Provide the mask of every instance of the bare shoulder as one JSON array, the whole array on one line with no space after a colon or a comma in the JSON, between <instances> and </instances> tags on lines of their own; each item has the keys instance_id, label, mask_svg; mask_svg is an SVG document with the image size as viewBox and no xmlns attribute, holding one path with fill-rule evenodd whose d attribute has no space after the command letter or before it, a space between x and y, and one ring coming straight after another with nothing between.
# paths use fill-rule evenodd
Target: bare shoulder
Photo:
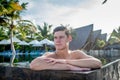
<instances>
[{"instance_id":1,"label":"bare shoulder","mask_svg":"<svg viewBox=\"0 0 120 80\"><path fill-rule=\"evenodd\" d=\"M53 53L55 52L47 52L43 55L42 56L42 57L53 58L55 54Z\"/></svg>"},{"instance_id":2,"label":"bare shoulder","mask_svg":"<svg viewBox=\"0 0 120 80\"><path fill-rule=\"evenodd\" d=\"M81 50L75 50L70 52L72 52L72 54L80 54L78 55L83 54L87 54Z\"/></svg>"},{"instance_id":3,"label":"bare shoulder","mask_svg":"<svg viewBox=\"0 0 120 80\"><path fill-rule=\"evenodd\" d=\"M87 58L92 56L87 55L84 51L80 50L74 50L73 52L72 50L72 55L76 56L78 58Z\"/></svg>"}]
</instances>

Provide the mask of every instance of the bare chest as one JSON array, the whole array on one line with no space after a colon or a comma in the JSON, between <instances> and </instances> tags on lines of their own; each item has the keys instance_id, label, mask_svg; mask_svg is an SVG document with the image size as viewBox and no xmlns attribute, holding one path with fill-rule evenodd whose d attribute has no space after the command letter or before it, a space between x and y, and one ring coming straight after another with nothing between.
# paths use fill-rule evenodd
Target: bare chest
<instances>
[{"instance_id":1,"label":"bare chest","mask_svg":"<svg viewBox=\"0 0 120 80\"><path fill-rule=\"evenodd\" d=\"M53 58L58 59L77 59L77 56L74 54L69 54L69 55L65 57L63 56L59 56L55 54Z\"/></svg>"}]
</instances>

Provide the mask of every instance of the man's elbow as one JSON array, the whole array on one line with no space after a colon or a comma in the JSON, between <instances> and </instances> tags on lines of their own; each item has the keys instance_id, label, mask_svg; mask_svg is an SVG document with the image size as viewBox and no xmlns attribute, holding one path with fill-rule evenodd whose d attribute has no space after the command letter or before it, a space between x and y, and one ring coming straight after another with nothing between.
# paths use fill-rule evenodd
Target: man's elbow
<instances>
[{"instance_id":1,"label":"man's elbow","mask_svg":"<svg viewBox=\"0 0 120 80\"><path fill-rule=\"evenodd\" d=\"M96 64L96 68L101 68L102 66L102 62L101 61L97 61Z\"/></svg>"},{"instance_id":2,"label":"man's elbow","mask_svg":"<svg viewBox=\"0 0 120 80\"><path fill-rule=\"evenodd\" d=\"M46 69L46 65L47 65L45 61L44 60L40 58L37 58L33 60L30 64L30 69L35 70L42 70Z\"/></svg>"},{"instance_id":3,"label":"man's elbow","mask_svg":"<svg viewBox=\"0 0 120 80\"><path fill-rule=\"evenodd\" d=\"M38 70L39 66L38 68L38 64L37 60L33 60L30 64L30 69L34 70Z\"/></svg>"},{"instance_id":4,"label":"man's elbow","mask_svg":"<svg viewBox=\"0 0 120 80\"><path fill-rule=\"evenodd\" d=\"M34 63L30 63L30 69L35 70L36 68L36 67Z\"/></svg>"},{"instance_id":5,"label":"man's elbow","mask_svg":"<svg viewBox=\"0 0 120 80\"><path fill-rule=\"evenodd\" d=\"M99 66L101 69L102 65L102 62L100 61Z\"/></svg>"}]
</instances>

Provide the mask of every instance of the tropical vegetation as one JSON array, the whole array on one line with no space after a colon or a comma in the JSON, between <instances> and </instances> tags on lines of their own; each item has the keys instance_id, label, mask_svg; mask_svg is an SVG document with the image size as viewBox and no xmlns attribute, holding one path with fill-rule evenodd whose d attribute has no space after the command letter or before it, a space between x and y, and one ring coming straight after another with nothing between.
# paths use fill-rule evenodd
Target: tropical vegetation
<instances>
[{"instance_id":1,"label":"tropical vegetation","mask_svg":"<svg viewBox=\"0 0 120 80\"><path fill-rule=\"evenodd\" d=\"M113 32L112 32L110 37L108 41L109 44L120 43L120 25L118 28L113 30Z\"/></svg>"},{"instance_id":2,"label":"tropical vegetation","mask_svg":"<svg viewBox=\"0 0 120 80\"><path fill-rule=\"evenodd\" d=\"M4 39L10 39L11 41L11 48L13 56L11 57L10 61L10 65L13 66L13 64L15 57L16 53L15 49L16 47L16 49L18 48L19 50L20 46L15 43L13 43L13 36L15 36L21 40L23 40L27 42L30 42L32 40L36 40L36 39L40 41L41 40L45 39L46 38L50 40L53 40L53 33L52 35L51 30L53 26L48 24L45 21L43 25L44 26L39 25L35 26L30 20L23 20L21 17L21 13L26 10L26 5L29 3L24 3L20 4L19 1L20 0L0 0L0 41ZM109 42L108 40L109 44L120 43L120 26L118 29L114 29L112 33ZM105 41L101 40L97 40L95 45L97 49L101 49L106 45ZM73 35L73 39L76 36L74 32L72 33ZM103 4L106 3L107 0L105 0ZM30 49L31 49L30 45L29 47L26 47ZM15 46L15 48L13 47ZM72 29L71 30L72 32Z\"/></svg>"},{"instance_id":3,"label":"tropical vegetation","mask_svg":"<svg viewBox=\"0 0 120 80\"><path fill-rule=\"evenodd\" d=\"M0 35L1 39L6 38L10 38L11 42L12 57L11 58L10 62L10 66L13 66L13 64L15 57L16 54L13 42L13 37L16 33L16 36L20 37L25 40L25 36L28 34L30 34L35 31L35 27L33 23L31 21L27 20L22 20L20 14L26 9L26 5L29 3L24 3L20 4L19 1L20 0L1 0L0 3L0 9L1 7L0 12L0 29L2 34ZM3 34L4 33L6 34Z\"/></svg>"}]
</instances>

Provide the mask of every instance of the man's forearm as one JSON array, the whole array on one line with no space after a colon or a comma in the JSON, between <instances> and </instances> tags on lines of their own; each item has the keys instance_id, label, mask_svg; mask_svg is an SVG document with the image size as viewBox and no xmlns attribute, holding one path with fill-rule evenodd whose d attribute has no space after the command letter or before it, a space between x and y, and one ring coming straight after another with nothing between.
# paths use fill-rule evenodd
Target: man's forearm
<instances>
[{"instance_id":1,"label":"man's forearm","mask_svg":"<svg viewBox=\"0 0 120 80\"><path fill-rule=\"evenodd\" d=\"M64 63L56 63L54 64L46 62L45 60L41 58L36 58L38 59L33 60L30 65L30 68L34 70L44 70L48 69L55 70L91 70L87 68L82 68L75 66L74 66L70 64Z\"/></svg>"},{"instance_id":2,"label":"man's forearm","mask_svg":"<svg viewBox=\"0 0 120 80\"><path fill-rule=\"evenodd\" d=\"M102 66L102 64L99 60L91 59L78 59L76 60L66 60L66 63L71 65L76 66L83 68L98 68Z\"/></svg>"},{"instance_id":3,"label":"man's forearm","mask_svg":"<svg viewBox=\"0 0 120 80\"><path fill-rule=\"evenodd\" d=\"M48 63L44 60L43 59L39 59L39 60L34 61L30 64L30 68L34 70L43 70L47 69L56 70L70 70L69 65L67 64L58 63L52 64L53 63Z\"/></svg>"}]
</instances>

